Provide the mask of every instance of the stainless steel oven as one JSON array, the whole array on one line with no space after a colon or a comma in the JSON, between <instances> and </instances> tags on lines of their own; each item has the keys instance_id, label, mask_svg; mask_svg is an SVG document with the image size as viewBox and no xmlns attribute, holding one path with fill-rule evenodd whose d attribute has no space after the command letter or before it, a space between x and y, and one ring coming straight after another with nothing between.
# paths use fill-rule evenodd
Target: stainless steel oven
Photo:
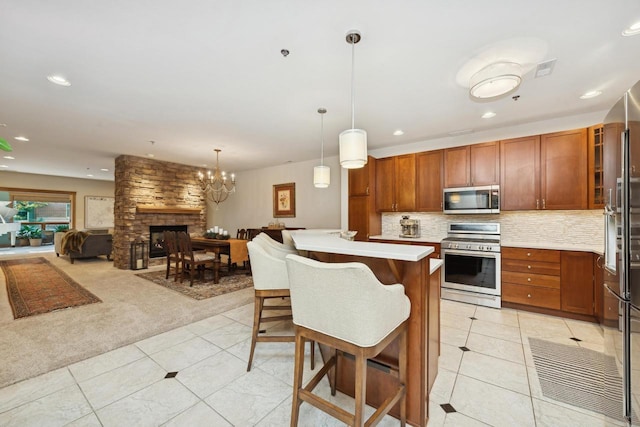
<instances>
[{"instance_id":1,"label":"stainless steel oven","mask_svg":"<svg viewBox=\"0 0 640 427\"><path fill-rule=\"evenodd\" d=\"M451 223L449 227L449 235L441 242L441 254L444 261L442 279L442 298L454 300L497 308L501 308L501 265L500 242L500 225L496 223Z\"/></svg>"}]
</instances>

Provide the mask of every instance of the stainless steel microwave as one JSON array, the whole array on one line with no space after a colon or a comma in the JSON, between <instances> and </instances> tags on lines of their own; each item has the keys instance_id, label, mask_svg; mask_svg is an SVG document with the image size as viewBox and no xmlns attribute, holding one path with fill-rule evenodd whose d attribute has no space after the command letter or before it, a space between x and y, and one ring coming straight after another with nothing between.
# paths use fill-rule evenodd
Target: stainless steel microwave
<instances>
[{"instance_id":1,"label":"stainless steel microwave","mask_svg":"<svg viewBox=\"0 0 640 427\"><path fill-rule=\"evenodd\" d=\"M443 212L446 214L496 214L500 212L499 185L492 185L490 186L450 188L443 189Z\"/></svg>"}]
</instances>

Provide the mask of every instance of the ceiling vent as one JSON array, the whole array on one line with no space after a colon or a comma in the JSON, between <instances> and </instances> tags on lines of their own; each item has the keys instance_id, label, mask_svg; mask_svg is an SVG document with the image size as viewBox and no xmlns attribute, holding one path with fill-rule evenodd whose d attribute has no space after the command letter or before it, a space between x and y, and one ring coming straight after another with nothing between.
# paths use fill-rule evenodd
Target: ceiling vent
<instances>
[{"instance_id":1,"label":"ceiling vent","mask_svg":"<svg viewBox=\"0 0 640 427\"><path fill-rule=\"evenodd\" d=\"M536 68L535 74L535 78L543 77L551 74L555 65L556 61L556 59L552 59L544 62L539 63Z\"/></svg>"}]
</instances>

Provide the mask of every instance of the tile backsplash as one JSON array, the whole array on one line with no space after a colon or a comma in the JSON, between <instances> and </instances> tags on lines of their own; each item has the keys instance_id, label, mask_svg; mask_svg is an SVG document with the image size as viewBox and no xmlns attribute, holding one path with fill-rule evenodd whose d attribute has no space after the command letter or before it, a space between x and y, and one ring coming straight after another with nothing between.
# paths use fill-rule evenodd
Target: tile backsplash
<instances>
[{"instance_id":1,"label":"tile backsplash","mask_svg":"<svg viewBox=\"0 0 640 427\"><path fill-rule=\"evenodd\" d=\"M554 210L537 211L513 211L490 215L447 215L440 213L382 213L382 234L397 236L400 232L400 220L403 215L408 215L413 219L420 219L421 237L432 238L434 242L438 242L447 236L447 224L453 222L497 222L501 224L501 241L506 242L514 242L538 244L545 243L597 246L604 245L604 227L602 210L570 210L566 211Z\"/></svg>"}]
</instances>

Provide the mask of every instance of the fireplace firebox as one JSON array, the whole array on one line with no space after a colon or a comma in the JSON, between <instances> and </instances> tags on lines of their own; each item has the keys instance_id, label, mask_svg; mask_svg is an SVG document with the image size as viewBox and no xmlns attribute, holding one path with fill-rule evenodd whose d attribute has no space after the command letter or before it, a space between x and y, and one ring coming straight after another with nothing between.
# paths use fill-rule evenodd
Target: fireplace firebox
<instances>
[{"instance_id":1,"label":"fireplace firebox","mask_svg":"<svg viewBox=\"0 0 640 427\"><path fill-rule=\"evenodd\" d=\"M187 225L159 225L153 226L153 225L149 227L150 235L149 257L152 258L166 257L166 252L164 246L164 240L163 231L181 231L188 232Z\"/></svg>"}]
</instances>

